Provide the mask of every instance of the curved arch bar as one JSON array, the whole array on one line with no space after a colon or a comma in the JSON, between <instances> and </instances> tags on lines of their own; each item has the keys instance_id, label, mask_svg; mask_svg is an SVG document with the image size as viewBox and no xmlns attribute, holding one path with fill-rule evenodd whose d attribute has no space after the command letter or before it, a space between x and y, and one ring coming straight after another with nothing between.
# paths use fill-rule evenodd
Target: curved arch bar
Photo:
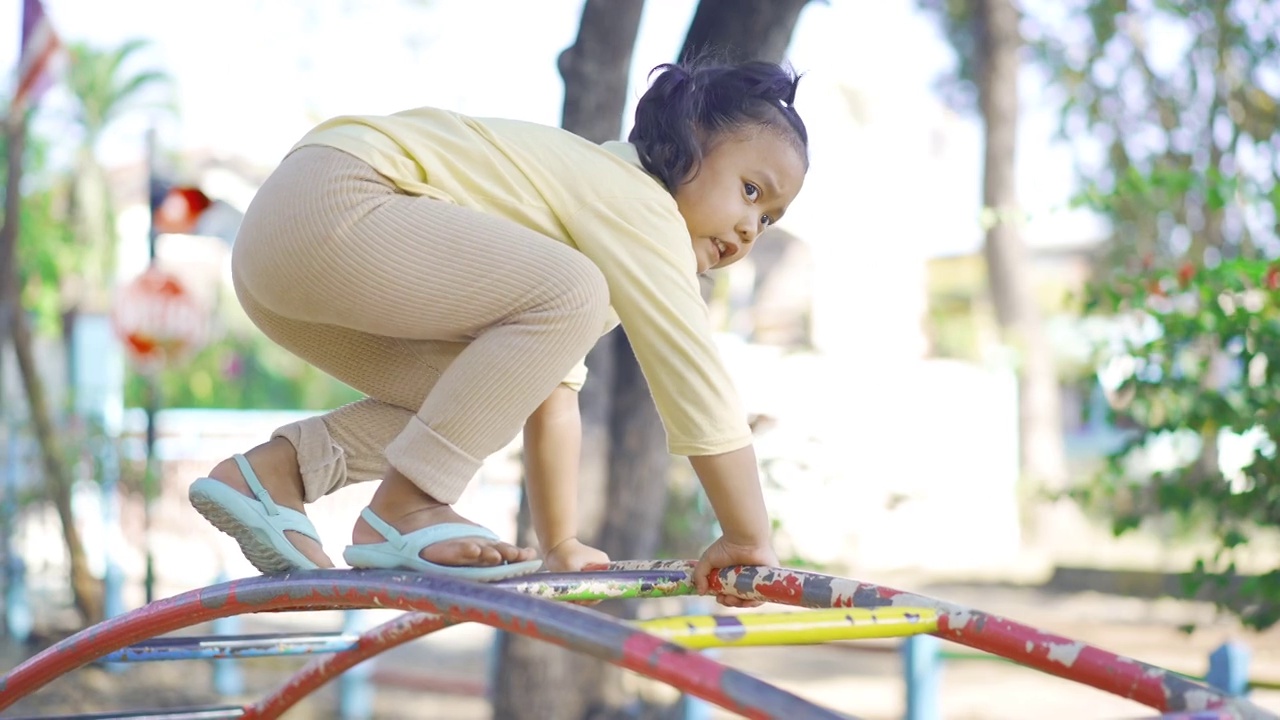
<instances>
[{"instance_id":1,"label":"curved arch bar","mask_svg":"<svg viewBox=\"0 0 1280 720\"><path fill-rule=\"evenodd\" d=\"M245 717L264 720L276 718L307 696L350 668L383 652L441 629L454 623L442 617L420 613L408 613L362 633L354 647L328 656L320 656L309 662L276 691L246 709ZM490 585L537 597L570 602L674 596L693 593L686 572L679 570L598 570L574 573L540 573L498 581Z\"/></svg>"},{"instance_id":2,"label":"curved arch bar","mask_svg":"<svg viewBox=\"0 0 1280 720\"><path fill-rule=\"evenodd\" d=\"M331 655L315 657L278 689L258 702L246 707L242 718L256 720L273 720L334 678L358 664L387 650L457 623L439 615L410 611L361 634L354 647Z\"/></svg>"},{"instance_id":3,"label":"curved arch bar","mask_svg":"<svg viewBox=\"0 0 1280 720\"><path fill-rule=\"evenodd\" d=\"M1236 716L1220 710L1200 710L1202 711L1184 712L1174 712L1158 717L1150 717L1146 720L1233 720Z\"/></svg>"},{"instance_id":4,"label":"curved arch bar","mask_svg":"<svg viewBox=\"0 0 1280 720\"><path fill-rule=\"evenodd\" d=\"M680 596L694 594L688 571L680 568L644 567L611 569L616 566L641 565L645 563L610 563L609 569L599 568L577 573L536 573L498 581L491 585L538 597L571 602Z\"/></svg>"},{"instance_id":5,"label":"curved arch bar","mask_svg":"<svg viewBox=\"0 0 1280 720\"><path fill-rule=\"evenodd\" d=\"M937 636L1009 659L1023 665L1130 699L1165 713L1217 710L1237 720L1278 720L1277 716L1241 698L1235 698L1167 670L997 616L963 606L870 583L804 571L761 567L737 567L718 570L710 579L712 590L746 598L814 608L843 607L935 607L941 614ZM689 561L661 561L660 568L670 570L693 567ZM639 564L623 563L632 570Z\"/></svg>"},{"instance_id":6,"label":"curved arch bar","mask_svg":"<svg viewBox=\"0 0 1280 720\"><path fill-rule=\"evenodd\" d=\"M363 570L322 570L236 580L167 598L86 629L42 651L0 679L0 710L63 674L134 642L218 618L246 613L323 607L344 609L385 608L439 614L457 622L472 621L536 638L583 652L657 680L746 717L835 720L841 716L699 654L670 644L589 608L548 602L498 587L421 574Z\"/></svg>"}]
</instances>

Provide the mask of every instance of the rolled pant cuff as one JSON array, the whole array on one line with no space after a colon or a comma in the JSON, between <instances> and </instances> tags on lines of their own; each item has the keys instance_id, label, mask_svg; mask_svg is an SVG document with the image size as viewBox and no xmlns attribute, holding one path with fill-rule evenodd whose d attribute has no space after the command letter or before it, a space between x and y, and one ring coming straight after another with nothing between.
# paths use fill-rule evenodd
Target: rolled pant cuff
<instances>
[{"instance_id":1,"label":"rolled pant cuff","mask_svg":"<svg viewBox=\"0 0 1280 720\"><path fill-rule=\"evenodd\" d=\"M419 488L437 500L449 504L456 503L471 480L480 469L482 462L462 451L415 416L409 422L405 428L386 448L386 457L390 465L405 476Z\"/></svg>"},{"instance_id":2,"label":"rolled pant cuff","mask_svg":"<svg viewBox=\"0 0 1280 720\"><path fill-rule=\"evenodd\" d=\"M346 473L345 453L333 440L326 425L321 417L316 416L285 425L273 431L271 438L281 437L289 441L295 450L303 483L304 503L311 503L345 485Z\"/></svg>"}]
</instances>

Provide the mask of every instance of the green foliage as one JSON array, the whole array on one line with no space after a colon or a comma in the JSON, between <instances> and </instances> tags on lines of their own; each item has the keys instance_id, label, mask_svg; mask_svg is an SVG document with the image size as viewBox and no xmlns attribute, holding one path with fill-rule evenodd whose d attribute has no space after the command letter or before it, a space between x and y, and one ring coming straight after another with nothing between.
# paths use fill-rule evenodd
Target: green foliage
<instances>
[{"instance_id":1,"label":"green foliage","mask_svg":"<svg viewBox=\"0 0 1280 720\"><path fill-rule=\"evenodd\" d=\"M75 264L77 252L73 236L65 222L65 212L67 201L65 187L50 183L46 171L49 142L29 130L25 139L23 191L20 203L20 219L14 259L23 308L34 314L36 331L45 334L55 333L60 326L62 308L58 289L60 280ZM5 137L0 133L0 163L7 163L9 149ZM6 179L0 176L0 193L4 188Z\"/></svg>"},{"instance_id":2,"label":"green foliage","mask_svg":"<svg viewBox=\"0 0 1280 720\"><path fill-rule=\"evenodd\" d=\"M1164 262L1176 262L1185 254L1200 262L1238 255L1248 257L1275 241L1275 215L1250 213L1252 199L1276 193L1279 167L1273 162L1280 108L1273 81L1280 42L1280 14L1259 12L1253 0L1226 0L1210 3L1176 1L1136 4L1118 0L1070 0L1052 5L1054 18L1029 18L1024 24L1028 45L1053 84L1052 95L1060 96L1060 137L1073 146L1085 192L1114 223L1107 261L1123 265L1127 258L1149 256Z\"/></svg>"},{"instance_id":3,"label":"green foliage","mask_svg":"<svg viewBox=\"0 0 1280 720\"><path fill-rule=\"evenodd\" d=\"M1100 362L1118 378L1113 391L1114 421L1128 433L1122 446L1108 457L1099 478L1076 496L1111 519L1118 534L1158 521L1163 528L1212 538L1216 548L1188 576L1187 593L1206 592L1256 628L1280 622L1280 570L1241 580L1233 561L1249 553L1251 543L1280 529L1280 472L1273 446L1280 427L1280 396L1273 376L1280 361L1280 319L1277 269L1269 259L1280 255L1280 167L1274 162L1280 116L1273 77L1280 43L1280 15L1259 12L1253 0L1227 0L1211 3L1164 0L1140 5L1119 0L1069 0L1036 6L1038 15L1024 18L1024 37L1051 85L1048 96L1060 98L1059 134L1075 151L1081 190L1077 202L1108 219L1112 233L1100 250L1084 313L1112 320L1122 337L1101 350ZM1249 457L1236 463L1228 448L1243 442Z\"/></svg>"},{"instance_id":4,"label":"green foliage","mask_svg":"<svg viewBox=\"0 0 1280 720\"><path fill-rule=\"evenodd\" d=\"M273 343L259 333L251 332L229 334L210 344L187 361L161 371L157 378L164 407L241 409L326 410L360 399L362 395L304 362ZM144 376L130 372L126 380L125 405L138 407L146 405L148 388Z\"/></svg>"},{"instance_id":5,"label":"green foliage","mask_svg":"<svg viewBox=\"0 0 1280 720\"><path fill-rule=\"evenodd\" d=\"M146 107L160 108L170 112L174 111L171 92L173 82L170 76L159 70L132 71L132 59L149 48L150 40L134 39L114 47L98 48L79 42L70 44L68 51L69 59L65 80L76 100L75 119L85 134L85 145L92 149L105 130L118 118L130 112Z\"/></svg>"},{"instance_id":6,"label":"green foliage","mask_svg":"<svg viewBox=\"0 0 1280 720\"><path fill-rule=\"evenodd\" d=\"M1253 627L1266 628L1280 621L1280 569L1240 581L1232 557L1255 537L1280 528L1280 460L1275 451L1280 431L1280 263L1236 258L1208 268L1185 262L1175 267L1154 267L1121 273L1089 289L1085 312L1131 321L1123 339L1106 350L1102 358L1116 372L1114 421L1134 429L1106 462L1098 480L1075 493L1078 499L1111 515L1116 534L1132 531L1154 516L1171 519L1187 531L1209 532L1219 546L1213 556L1202 559L1188 578L1189 594L1209 586L1220 591L1211 593ZM1248 444L1248 457L1238 470L1220 471L1217 454L1203 456L1205 438L1214 448L1221 433L1232 433ZM1161 458L1155 449L1173 448L1173 457Z\"/></svg>"},{"instance_id":7,"label":"green foliage","mask_svg":"<svg viewBox=\"0 0 1280 720\"><path fill-rule=\"evenodd\" d=\"M130 40L118 46L98 48L82 43L71 43L67 48L69 59L64 82L74 98L74 121L80 132L79 146L70 180L71 194L69 222L78 241L74 283L63 283L63 305L101 311L109 304L114 275L118 240L116 227L117 213L106 172L96 157L98 142L114 123L129 114L148 109L161 109L172 113L172 79L162 71L151 69L135 69L135 59L150 46L148 40Z\"/></svg>"},{"instance_id":8,"label":"green foliage","mask_svg":"<svg viewBox=\"0 0 1280 720\"><path fill-rule=\"evenodd\" d=\"M977 112L978 104L977 78L979 57L978 38L975 25L975 3L968 0L916 0L916 7L935 17L941 31L954 53L956 65L951 71L940 76L936 82L936 90L947 105L958 111L967 112Z\"/></svg>"}]
</instances>

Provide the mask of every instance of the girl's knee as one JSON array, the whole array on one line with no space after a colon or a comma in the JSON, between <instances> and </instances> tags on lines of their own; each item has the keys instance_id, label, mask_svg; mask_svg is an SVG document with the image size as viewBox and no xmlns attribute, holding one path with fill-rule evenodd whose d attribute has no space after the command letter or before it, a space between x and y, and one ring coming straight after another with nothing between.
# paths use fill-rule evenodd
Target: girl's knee
<instances>
[{"instance_id":1,"label":"girl's knee","mask_svg":"<svg viewBox=\"0 0 1280 720\"><path fill-rule=\"evenodd\" d=\"M607 316L610 300L609 288L603 275L597 266L584 256L575 252L575 257L565 267L553 287L558 286L556 296L566 312L570 313L581 320L584 327L598 334Z\"/></svg>"}]
</instances>

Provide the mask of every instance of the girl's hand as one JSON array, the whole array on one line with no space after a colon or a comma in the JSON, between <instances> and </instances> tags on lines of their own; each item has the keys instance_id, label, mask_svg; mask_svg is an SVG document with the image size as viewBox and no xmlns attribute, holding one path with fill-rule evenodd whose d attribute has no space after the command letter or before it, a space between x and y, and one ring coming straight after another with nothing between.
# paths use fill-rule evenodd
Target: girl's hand
<instances>
[{"instance_id":1,"label":"girl's hand","mask_svg":"<svg viewBox=\"0 0 1280 720\"><path fill-rule=\"evenodd\" d=\"M545 553L544 566L547 571L556 572L574 572L581 571L586 565L607 563L611 560L605 553L597 549L586 545L572 537L562 541Z\"/></svg>"},{"instance_id":2,"label":"girl's hand","mask_svg":"<svg viewBox=\"0 0 1280 720\"><path fill-rule=\"evenodd\" d=\"M705 595L710 591L708 578L713 569L741 565L755 565L777 567L779 562L776 554L768 544L760 546L735 545L721 536L706 549L693 569L693 580L698 594ZM764 602L757 600L745 600L731 595L717 595L717 601L722 605L728 607L748 608L761 606Z\"/></svg>"}]
</instances>

